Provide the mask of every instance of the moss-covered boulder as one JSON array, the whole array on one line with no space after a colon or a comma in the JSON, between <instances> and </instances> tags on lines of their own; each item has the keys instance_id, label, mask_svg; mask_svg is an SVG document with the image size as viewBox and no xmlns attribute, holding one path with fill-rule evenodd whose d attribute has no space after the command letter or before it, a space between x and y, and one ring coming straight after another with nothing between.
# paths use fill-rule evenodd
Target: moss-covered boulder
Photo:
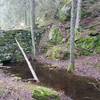
<instances>
[{"instance_id":1,"label":"moss-covered boulder","mask_svg":"<svg viewBox=\"0 0 100 100\"><path fill-rule=\"evenodd\" d=\"M1 38L0 36L0 60L1 62L4 61L10 60L19 61L23 60L23 57L16 43L15 38L15 36L20 43L24 50L26 54L30 54L31 52L32 43L31 42L31 32L28 30L8 30L10 31L5 31L5 32L2 36ZM35 34L36 47L39 43L41 38L42 33L39 31L38 30Z\"/></svg>"},{"instance_id":2,"label":"moss-covered boulder","mask_svg":"<svg viewBox=\"0 0 100 100\"><path fill-rule=\"evenodd\" d=\"M42 87L37 86L39 87L34 88L32 93L32 97L37 100L60 100L59 96L58 96L57 92L51 89L44 87L40 86Z\"/></svg>"}]
</instances>

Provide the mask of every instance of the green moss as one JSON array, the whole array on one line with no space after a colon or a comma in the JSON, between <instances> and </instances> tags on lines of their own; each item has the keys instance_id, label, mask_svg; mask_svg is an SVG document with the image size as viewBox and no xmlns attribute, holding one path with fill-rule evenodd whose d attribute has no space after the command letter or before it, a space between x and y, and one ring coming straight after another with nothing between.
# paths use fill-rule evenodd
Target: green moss
<instances>
[{"instance_id":1,"label":"green moss","mask_svg":"<svg viewBox=\"0 0 100 100\"><path fill-rule=\"evenodd\" d=\"M8 30L10 31L6 31L3 35L4 36L0 37L0 59L1 61L11 59L15 59L13 60L19 61L23 60L23 58L22 54L19 49L15 41L15 36L17 38L24 50L26 54L27 54L31 53L31 49L32 45L31 40L31 32L27 30ZM38 45L39 44L42 33L43 32L38 32L35 34L36 40L36 45Z\"/></svg>"},{"instance_id":2,"label":"green moss","mask_svg":"<svg viewBox=\"0 0 100 100\"><path fill-rule=\"evenodd\" d=\"M9 30L11 31L6 31L3 36L4 37L0 37L0 41L3 41L1 42L0 43L0 58L3 62L3 60L11 59L15 59L21 61L19 60L23 58L23 57L20 51L19 50L17 45L15 41L15 38L16 36L21 45L24 49L25 52L28 53L31 51L31 48L28 47L31 47L31 43L30 40L31 42L30 36L31 38L31 35L29 31L19 30Z\"/></svg>"},{"instance_id":3,"label":"green moss","mask_svg":"<svg viewBox=\"0 0 100 100\"><path fill-rule=\"evenodd\" d=\"M37 88L33 90L32 94L33 95L31 96L37 100L60 100L60 99L56 91L53 90L45 87L37 87Z\"/></svg>"}]
</instances>

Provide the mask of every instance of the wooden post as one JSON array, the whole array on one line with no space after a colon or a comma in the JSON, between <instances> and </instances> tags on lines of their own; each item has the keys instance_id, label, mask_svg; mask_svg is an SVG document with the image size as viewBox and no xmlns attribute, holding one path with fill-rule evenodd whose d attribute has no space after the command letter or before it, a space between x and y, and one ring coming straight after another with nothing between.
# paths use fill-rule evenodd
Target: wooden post
<instances>
[{"instance_id":1,"label":"wooden post","mask_svg":"<svg viewBox=\"0 0 100 100\"><path fill-rule=\"evenodd\" d=\"M23 55L26 61L31 72L33 76L37 83L38 81L39 83L39 80L35 72L36 71L34 71L32 66L25 53L23 49L16 38L15 39L15 40L17 44Z\"/></svg>"}]
</instances>

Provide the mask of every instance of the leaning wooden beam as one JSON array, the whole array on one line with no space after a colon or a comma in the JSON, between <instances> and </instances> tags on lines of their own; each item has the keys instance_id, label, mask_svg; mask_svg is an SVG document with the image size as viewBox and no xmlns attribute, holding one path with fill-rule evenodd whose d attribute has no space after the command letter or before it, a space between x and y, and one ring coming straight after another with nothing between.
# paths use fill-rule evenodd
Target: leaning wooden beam
<instances>
[{"instance_id":1,"label":"leaning wooden beam","mask_svg":"<svg viewBox=\"0 0 100 100\"><path fill-rule=\"evenodd\" d=\"M34 71L32 66L25 53L23 49L17 39L15 37L15 40L17 44L23 55L26 61L31 72L33 76L37 83L38 81L39 83L39 80L35 72L36 71Z\"/></svg>"}]
</instances>

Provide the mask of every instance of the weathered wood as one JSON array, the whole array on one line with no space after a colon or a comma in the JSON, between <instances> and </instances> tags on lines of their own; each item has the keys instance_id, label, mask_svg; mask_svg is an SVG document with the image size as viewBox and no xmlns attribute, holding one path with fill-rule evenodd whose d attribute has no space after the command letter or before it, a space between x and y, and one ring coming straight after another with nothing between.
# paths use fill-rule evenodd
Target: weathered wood
<instances>
[{"instance_id":1,"label":"weathered wood","mask_svg":"<svg viewBox=\"0 0 100 100\"><path fill-rule=\"evenodd\" d=\"M34 71L32 66L25 53L23 49L17 39L15 37L15 40L17 44L23 55L26 61L31 72L33 76L37 83L38 81L39 83L39 80L35 72L36 71Z\"/></svg>"}]
</instances>

